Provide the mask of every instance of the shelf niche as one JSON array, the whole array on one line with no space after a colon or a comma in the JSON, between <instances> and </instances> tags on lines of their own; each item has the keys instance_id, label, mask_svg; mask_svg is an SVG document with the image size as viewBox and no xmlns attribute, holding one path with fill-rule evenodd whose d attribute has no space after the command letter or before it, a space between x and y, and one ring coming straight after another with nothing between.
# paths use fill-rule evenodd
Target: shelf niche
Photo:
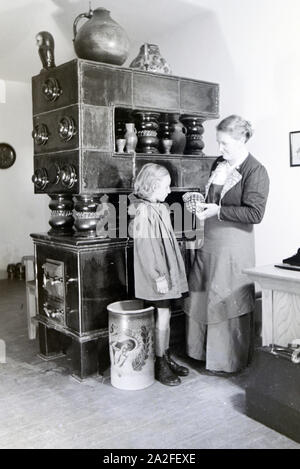
<instances>
[{"instance_id":1,"label":"shelf niche","mask_svg":"<svg viewBox=\"0 0 300 469\"><path fill-rule=\"evenodd\" d=\"M205 156L203 151L204 147L204 143L202 138L204 131L202 123L204 119L198 116L193 116L185 114L159 112L151 110L135 110L116 107L114 110L113 140L115 144L115 152L118 156L131 153L126 151L126 147L123 148L124 143L116 140L125 139L126 130L126 124L133 123L135 127L138 139L136 150L137 155L146 156L150 155L157 156L161 155L168 156Z\"/></svg>"}]
</instances>

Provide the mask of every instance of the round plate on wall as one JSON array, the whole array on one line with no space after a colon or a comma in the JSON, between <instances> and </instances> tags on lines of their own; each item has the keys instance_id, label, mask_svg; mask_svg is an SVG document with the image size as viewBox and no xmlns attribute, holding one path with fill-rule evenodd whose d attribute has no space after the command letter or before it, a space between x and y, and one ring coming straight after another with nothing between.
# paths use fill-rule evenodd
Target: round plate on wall
<instances>
[{"instance_id":1,"label":"round plate on wall","mask_svg":"<svg viewBox=\"0 0 300 469\"><path fill-rule=\"evenodd\" d=\"M0 143L0 169L6 169L12 166L14 163L16 159L16 153L13 147L6 143Z\"/></svg>"}]
</instances>

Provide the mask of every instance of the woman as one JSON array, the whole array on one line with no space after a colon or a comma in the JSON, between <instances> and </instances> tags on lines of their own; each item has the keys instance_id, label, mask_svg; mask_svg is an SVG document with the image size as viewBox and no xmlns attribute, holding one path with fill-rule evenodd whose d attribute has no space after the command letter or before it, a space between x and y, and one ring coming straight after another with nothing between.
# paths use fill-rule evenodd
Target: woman
<instances>
[{"instance_id":1,"label":"woman","mask_svg":"<svg viewBox=\"0 0 300 469\"><path fill-rule=\"evenodd\" d=\"M246 144L253 132L249 122L236 115L232 115L221 121L217 127L217 138L221 155L213 164L211 174L206 187L206 203L201 204L202 212L196 211L197 218L205 220L204 245L196 253L189 277L190 297L186 299L185 308L187 316L187 352L190 357L200 360L206 360L206 369L218 372L236 372L248 365L251 331L251 314L254 309L254 285L250 283L246 275L242 273L244 269L255 265L253 225L261 222L264 214L269 188L269 179L266 169L248 152Z\"/></svg>"}]
</instances>

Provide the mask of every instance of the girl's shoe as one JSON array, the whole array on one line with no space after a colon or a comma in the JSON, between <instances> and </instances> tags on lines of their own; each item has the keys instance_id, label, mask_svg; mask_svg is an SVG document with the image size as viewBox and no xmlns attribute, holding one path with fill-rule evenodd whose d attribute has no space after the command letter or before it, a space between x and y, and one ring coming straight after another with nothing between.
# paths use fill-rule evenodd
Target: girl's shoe
<instances>
[{"instance_id":1,"label":"girl's shoe","mask_svg":"<svg viewBox=\"0 0 300 469\"><path fill-rule=\"evenodd\" d=\"M180 378L175 374L173 372L170 368L166 360L165 356L161 357L156 357L155 366L155 379L162 383L162 384L170 386L175 386L180 384L181 382Z\"/></svg>"},{"instance_id":2,"label":"girl's shoe","mask_svg":"<svg viewBox=\"0 0 300 469\"><path fill-rule=\"evenodd\" d=\"M166 361L173 373L174 373L178 376L187 376L189 373L189 369L186 367L178 364L171 358L169 349L165 351L165 355Z\"/></svg>"}]
</instances>

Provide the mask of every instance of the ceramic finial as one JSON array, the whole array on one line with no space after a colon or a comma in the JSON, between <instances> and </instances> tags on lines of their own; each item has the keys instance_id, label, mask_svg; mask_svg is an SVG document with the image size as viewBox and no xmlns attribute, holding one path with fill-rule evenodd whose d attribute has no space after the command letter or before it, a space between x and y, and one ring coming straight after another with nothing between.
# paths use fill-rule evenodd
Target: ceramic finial
<instances>
[{"instance_id":1,"label":"ceramic finial","mask_svg":"<svg viewBox=\"0 0 300 469\"><path fill-rule=\"evenodd\" d=\"M43 66L43 70L47 70L55 67L54 52L54 40L52 34L47 31L40 31L35 37L38 48L38 52Z\"/></svg>"}]
</instances>

